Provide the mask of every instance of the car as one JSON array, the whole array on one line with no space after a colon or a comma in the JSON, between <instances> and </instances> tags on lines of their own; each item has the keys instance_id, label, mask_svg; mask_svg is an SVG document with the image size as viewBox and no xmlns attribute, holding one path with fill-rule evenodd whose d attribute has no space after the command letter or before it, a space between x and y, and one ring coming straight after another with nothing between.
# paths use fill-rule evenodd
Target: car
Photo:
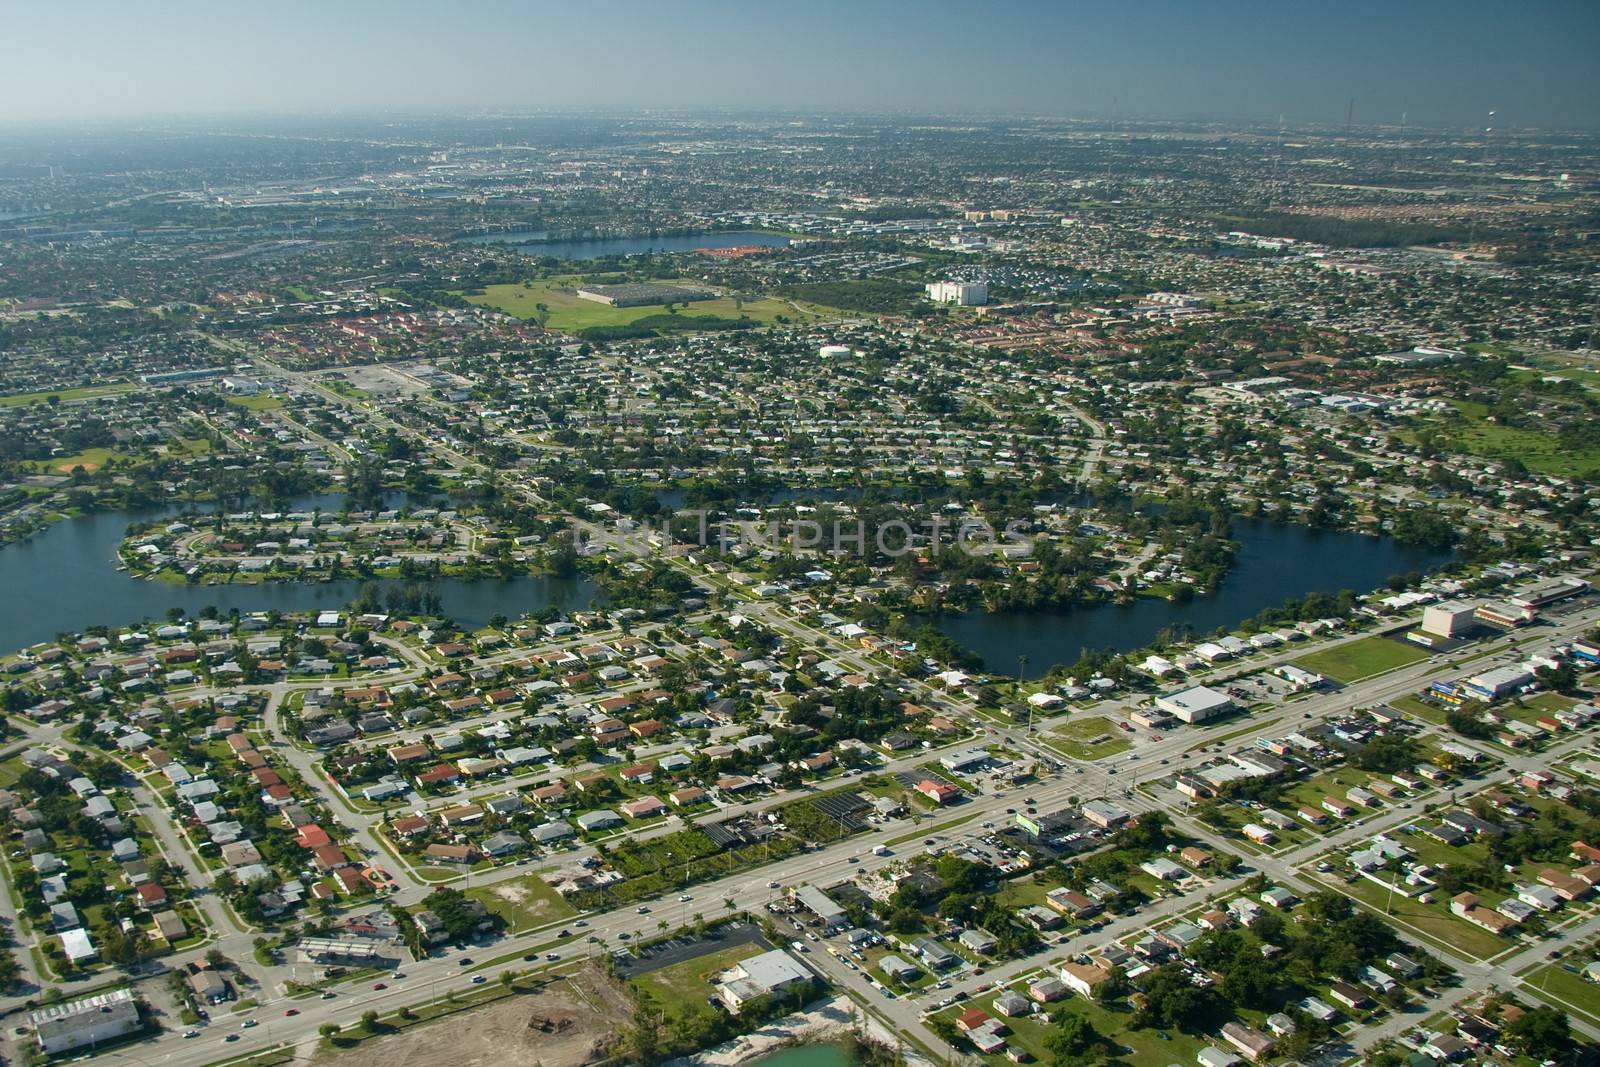
<instances>
[{"instance_id":1,"label":"car","mask_svg":"<svg viewBox=\"0 0 1600 1067\"><path fill-rule=\"evenodd\" d=\"M1016 814L1016 808L1012 807L1005 808L1007 814L1014 815Z\"/></svg>"},{"instance_id":2,"label":"car","mask_svg":"<svg viewBox=\"0 0 1600 1067\"><path fill-rule=\"evenodd\" d=\"M545 959L549 961L559 961L562 957L560 953L550 952L545 954Z\"/></svg>"},{"instance_id":3,"label":"car","mask_svg":"<svg viewBox=\"0 0 1600 1067\"><path fill-rule=\"evenodd\" d=\"M588 926L587 921L580 919L573 923L574 927L580 928L584 928Z\"/></svg>"},{"instance_id":4,"label":"car","mask_svg":"<svg viewBox=\"0 0 1600 1067\"><path fill-rule=\"evenodd\" d=\"M183 1038L188 1039L196 1038L200 1035L198 1030L190 1029L183 1033Z\"/></svg>"},{"instance_id":5,"label":"car","mask_svg":"<svg viewBox=\"0 0 1600 1067\"><path fill-rule=\"evenodd\" d=\"M775 889L780 887L780 883L775 880L770 880L767 884L768 889Z\"/></svg>"},{"instance_id":6,"label":"car","mask_svg":"<svg viewBox=\"0 0 1600 1067\"><path fill-rule=\"evenodd\" d=\"M373 990L378 991L387 989L387 983L383 982L378 982L373 985Z\"/></svg>"},{"instance_id":7,"label":"car","mask_svg":"<svg viewBox=\"0 0 1600 1067\"><path fill-rule=\"evenodd\" d=\"M320 994L320 999L326 1000L333 999L336 995L332 990L325 990Z\"/></svg>"},{"instance_id":8,"label":"car","mask_svg":"<svg viewBox=\"0 0 1600 1067\"><path fill-rule=\"evenodd\" d=\"M639 914L648 914L650 911L650 907L643 905L636 908L636 912Z\"/></svg>"},{"instance_id":9,"label":"car","mask_svg":"<svg viewBox=\"0 0 1600 1067\"><path fill-rule=\"evenodd\" d=\"M571 937L572 935L570 930L564 928L558 932L558 938L562 938Z\"/></svg>"},{"instance_id":10,"label":"car","mask_svg":"<svg viewBox=\"0 0 1600 1067\"><path fill-rule=\"evenodd\" d=\"M486 982L486 977L480 974L478 975L474 975L471 980L471 984L482 984Z\"/></svg>"},{"instance_id":11,"label":"car","mask_svg":"<svg viewBox=\"0 0 1600 1067\"><path fill-rule=\"evenodd\" d=\"M692 896L689 894L681 894L678 899L681 902L687 902L692 900Z\"/></svg>"},{"instance_id":12,"label":"car","mask_svg":"<svg viewBox=\"0 0 1600 1067\"><path fill-rule=\"evenodd\" d=\"M857 856L851 856L847 859L849 864L859 864L861 859Z\"/></svg>"},{"instance_id":13,"label":"car","mask_svg":"<svg viewBox=\"0 0 1600 1067\"><path fill-rule=\"evenodd\" d=\"M473 964L474 960L470 957L462 957L458 962L458 966L465 967Z\"/></svg>"},{"instance_id":14,"label":"car","mask_svg":"<svg viewBox=\"0 0 1600 1067\"><path fill-rule=\"evenodd\" d=\"M259 1025L258 1021L255 1019L245 1019L241 1024L241 1028L246 1029L253 1028Z\"/></svg>"},{"instance_id":15,"label":"car","mask_svg":"<svg viewBox=\"0 0 1600 1067\"><path fill-rule=\"evenodd\" d=\"M290 1017L299 1015L301 1011L297 1008L290 1008L285 1011L284 1015Z\"/></svg>"},{"instance_id":16,"label":"car","mask_svg":"<svg viewBox=\"0 0 1600 1067\"><path fill-rule=\"evenodd\" d=\"M630 940L631 935L626 932L621 932L617 934L618 939L624 941Z\"/></svg>"},{"instance_id":17,"label":"car","mask_svg":"<svg viewBox=\"0 0 1600 1067\"><path fill-rule=\"evenodd\" d=\"M223 1042L226 1043L236 1042L240 1039L240 1035L236 1033L229 1033L222 1038Z\"/></svg>"}]
</instances>

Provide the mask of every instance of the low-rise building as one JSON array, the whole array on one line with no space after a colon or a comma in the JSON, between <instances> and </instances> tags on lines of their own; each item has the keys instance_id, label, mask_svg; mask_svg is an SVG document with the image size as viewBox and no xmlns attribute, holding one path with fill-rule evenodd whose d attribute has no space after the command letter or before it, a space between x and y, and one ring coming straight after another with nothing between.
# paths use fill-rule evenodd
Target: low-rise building
<instances>
[{"instance_id":1,"label":"low-rise building","mask_svg":"<svg viewBox=\"0 0 1600 1067\"><path fill-rule=\"evenodd\" d=\"M142 1025L138 1003L129 989L116 990L79 1000L54 1005L31 1012L29 1018L40 1052L46 1055L55 1055L77 1049L102 1044L139 1031Z\"/></svg>"}]
</instances>

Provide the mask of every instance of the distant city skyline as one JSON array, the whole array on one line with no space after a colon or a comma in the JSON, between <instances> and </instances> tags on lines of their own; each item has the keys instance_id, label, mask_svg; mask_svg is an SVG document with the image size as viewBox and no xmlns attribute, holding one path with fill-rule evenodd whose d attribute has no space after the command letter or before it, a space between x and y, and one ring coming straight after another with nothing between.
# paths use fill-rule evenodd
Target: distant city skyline
<instances>
[{"instance_id":1,"label":"distant city skyline","mask_svg":"<svg viewBox=\"0 0 1600 1067\"><path fill-rule=\"evenodd\" d=\"M1038 115L1340 124L1352 114L1356 123L1503 128L1600 126L1600 4L1557 0L1528 3L1350 3L1150 2L1113 5L1025 0L999 5L947 2L786 4L520 3L492 0L460 6L363 0L320 5L291 0L260 8L164 1L133 5L66 0L54 4L8 4L0 89L5 124L130 117L726 108L829 112Z\"/></svg>"}]
</instances>

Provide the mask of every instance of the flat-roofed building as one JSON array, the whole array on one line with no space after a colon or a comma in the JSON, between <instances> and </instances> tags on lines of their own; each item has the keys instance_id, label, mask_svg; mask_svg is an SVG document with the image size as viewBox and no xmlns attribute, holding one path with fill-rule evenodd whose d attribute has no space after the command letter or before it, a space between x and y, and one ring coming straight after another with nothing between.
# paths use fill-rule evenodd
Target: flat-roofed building
<instances>
[{"instance_id":1,"label":"flat-roofed building","mask_svg":"<svg viewBox=\"0 0 1600 1067\"><path fill-rule=\"evenodd\" d=\"M142 1025L137 1001L129 989L117 989L92 997L54 1005L31 1012L28 1019L34 1030L39 1050L46 1055L54 1055L80 1048L101 1044L138 1031Z\"/></svg>"},{"instance_id":2,"label":"flat-roofed building","mask_svg":"<svg viewBox=\"0 0 1600 1067\"><path fill-rule=\"evenodd\" d=\"M830 932L847 927L849 923L844 910L821 890L811 885L802 885L793 890L793 897L798 904L814 916L819 926L826 932Z\"/></svg>"},{"instance_id":3,"label":"flat-roofed building","mask_svg":"<svg viewBox=\"0 0 1600 1067\"><path fill-rule=\"evenodd\" d=\"M1233 708L1233 702L1227 694L1204 686L1197 686L1156 697L1155 703L1157 707L1183 722L1191 724L1211 719L1225 713Z\"/></svg>"}]
</instances>

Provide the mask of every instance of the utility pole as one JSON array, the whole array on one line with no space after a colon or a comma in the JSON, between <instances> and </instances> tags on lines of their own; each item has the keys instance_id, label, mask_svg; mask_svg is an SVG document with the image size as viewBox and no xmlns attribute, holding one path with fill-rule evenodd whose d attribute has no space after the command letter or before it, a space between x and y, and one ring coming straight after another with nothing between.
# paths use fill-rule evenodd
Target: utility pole
<instances>
[{"instance_id":1,"label":"utility pole","mask_svg":"<svg viewBox=\"0 0 1600 1067\"><path fill-rule=\"evenodd\" d=\"M1019 654L1018 661L1017 688L1020 695L1024 680L1027 662L1027 654ZM1028 709L1025 734L1031 736L1033 729L1033 703L1027 702Z\"/></svg>"}]
</instances>

